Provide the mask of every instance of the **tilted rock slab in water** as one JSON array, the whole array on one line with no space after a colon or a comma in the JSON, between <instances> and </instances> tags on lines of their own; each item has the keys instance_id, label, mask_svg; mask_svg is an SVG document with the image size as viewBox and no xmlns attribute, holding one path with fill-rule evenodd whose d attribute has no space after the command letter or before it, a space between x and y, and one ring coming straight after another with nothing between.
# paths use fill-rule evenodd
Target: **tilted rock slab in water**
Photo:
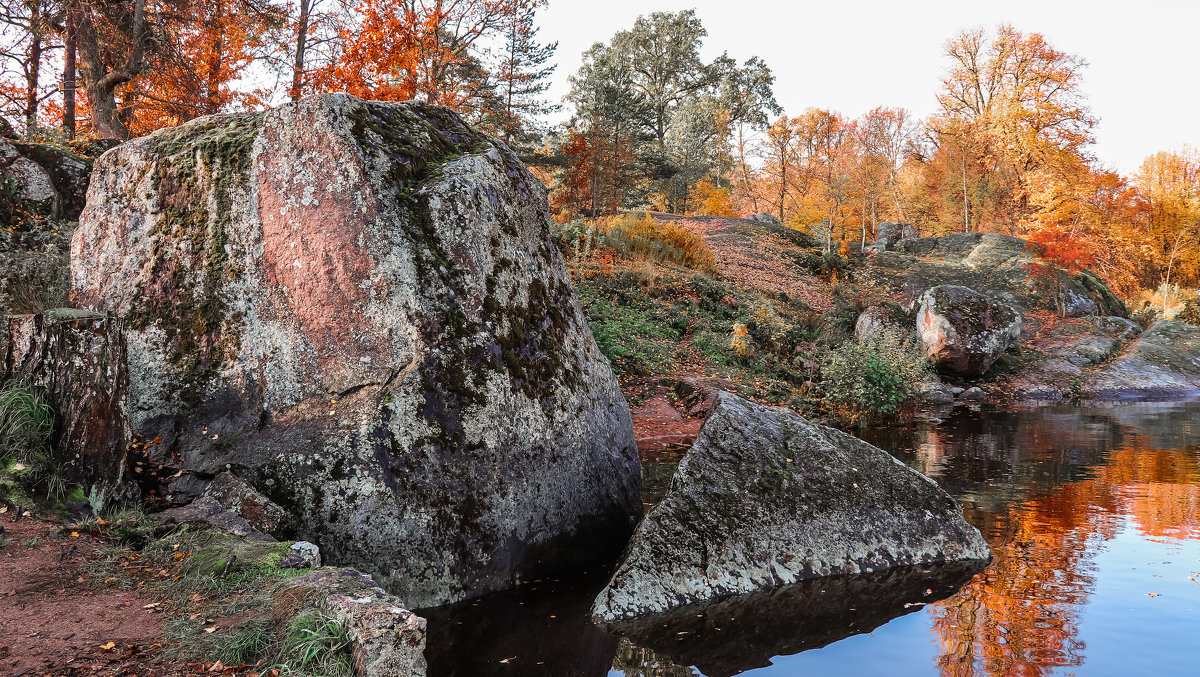
<instances>
[{"instance_id":1,"label":"tilted rock slab in water","mask_svg":"<svg viewBox=\"0 0 1200 677\"><path fill-rule=\"evenodd\" d=\"M811 423L792 412L756 404L722 392L702 427L699 438L681 462L666 497L647 514L612 579L593 605L593 616L599 622L610 623L768 589L815 577L880 571L899 566L961 560L987 560L992 553L978 531L965 521L956 502L932 481L881 450L840 431Z\"/></svg>"},{"instance_id":2,"label":"tilted rock slab in water","mask_svg":"<svg viewBox=\"0 0 1200 677\"><path fill-rule=\"evenodd\" d=\"M974 377L983 375L1001 355L1019 339L1023 323L1021 313L1014 307L994 300L969 288L955 285L941 285L928 290L920 296L917 318L917 329L926 354L940 369L964 376Z\"/></svg>"},{"instance_id":3,"label":"tilted rock slab in water","mask_svg":"<svg viewBox=\"0 0 1200 677\"><path fill-rule=\"evenodd\" d=\"M344 95L322 95L260 114L210 116L127 143L98 159L85 211L72 241L72 295L77 304L127 317L131 423L146 439L163 438L158 454L179 453L187 469L210 476L229 469L295 515L297 535L315 542L331 561L379 573L407 605L423 607L476 596L620 549L640 514L640 473L629 411L607 362L596 347L550 233L545 189L505 146L467 127L455 113L429 105L369 103Z\"/></svg>"}]
</instances>

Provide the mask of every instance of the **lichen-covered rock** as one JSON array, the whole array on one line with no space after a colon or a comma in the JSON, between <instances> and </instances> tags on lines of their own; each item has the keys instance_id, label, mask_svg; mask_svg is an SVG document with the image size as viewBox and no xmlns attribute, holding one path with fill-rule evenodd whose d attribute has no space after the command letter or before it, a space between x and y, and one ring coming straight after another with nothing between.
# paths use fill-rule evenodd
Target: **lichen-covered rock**
<instances>
[{"instance_id":1,"label":"lichen-covered rock","mask_svg":"<svg viewBox=\"0 0 1200 677\"><path fill-rule=\"evenodd\" d=\"M1200 396L1200 327L1176 321L1160 321L1145 330L1126 352L1087 376L1078 395L1083 399L1108 401L1129 400L1179 400Z\"/></svg>"},{"instance_id":2,"label":"lichen-covered rock","mask_svg":"<svg viewBox=\"0 0 1200 677\"><path fill-rule=\"evenodd\" d=\"M81 485L90 493L94 504L104 505L132 496L128 455L131 436L125 413L128 384L121 320L98 313L68 309L60 309L37 315L19 315L9 318L5 330L8 340L1 376L26 378L47 393L49 403L55 412L56 424L52 446L55 460L62 468L66 479Z\"/></svg>"},{"instance_id":3,"label":"lichen-covered rock","mask_svg":"<svg viewBox=\"0 0 1200 677\"><path fill-rule=\"evenodd\" d=\"M410 606L428 606L483 594L618 550L640 514L640 474L629 412L614 376L593 340L550 232L545 189L506 147L471 129L451 111L426 105L366 102L344 95L321 95L259 114L209 116L123 144L98 159L84 213L72 241L72 296L78 305L124 316L128 327L131 423L146 439L163 438L155 453L181 455L186 470L211 476L230 468L296 517L298 536L317 543L328 560L376 572Z\"/></svg>"},{"instance_id":4,"label":"lichen-covered rock","mask_svg":"<svg viewBox=\"0 0 1200 677\"><path fill-rule=\"evenodd\" d=\"M161 525L190 525L219 530L253 542L274 543L277 539L258 530L245 518L223 505L213 496L203 496L187 505L162 511L155 516Z\"/></svg>"},{"instance_id":5,"label":"lichen-covered rock","mask_svg":"<svg viewBox=\"0 0 1200 677\"><path fill-rule=\"evenodd\" d=\"M696 441L679 466L667 496L647 514L607 588L597 598L592 613L600 623L666 612L675 608L750 593L816 577L880 571L899 566L947 561L989 559L992 553L978 532L965 521L956 502L930 479L909 468L885 452L847 434L809 422L790 411L755 404L721 392Z\"/></svg>"},{"instance_id":6,"label":"lichen-covered rock","mask_svg":"<svg viewBox=\"0 0 1200 677\"><path fill-rule=\"evenodd\" d=\"M942 285L928 290L920 298L917 319L917 330L926 353L939 369L970 377L981 376L1020 336L1022 325L1022 314L1010 305L997 302L969 288L953 285Z\"/></svg>"},{"instance_id":7,"label":"lichen-covered rock","mask_svg":"<svg viewBox=\"0 0 1200 677\"><path fill-rule=\"evenodd\" d=\"M254 529L277 538L283 538L291 535L295 529L294 519L289 513L247 483L237 478L229 470L217 475L205 490L204 495L214 498L220 505L246 520Z\"/></svg>"},{"instance_id":8,"label":"lichen-covered rock","mask_svg":"<svg viewBox=\"0 0 1200 677\"><path fill-rule=\"evenodd\" d=\"M92 163L91 157L78 155L63 147L38 143L28 143L0 138L0 180L11 183L15 197L24 211L36 216L70 220L76 220L84 206ZM0 201L7 198L0 194Z\"/></svg>"},{"instance_id":9,"label":"lichen-covered rock","mask_svg":"<svg viewBox=\"0 0 1200 677\"><path fill-rule=\"evenodd\" d=\"M307 574L289 583L289 590L311 588L315 604L336 622L344 625L348 630L356 676L361 677L425 677L427 669L424 653L426 638L426 620L401 606L400 601L377 586L371 578L353 570L334 570L324 569Z\"/></svg>"}]
</instances>

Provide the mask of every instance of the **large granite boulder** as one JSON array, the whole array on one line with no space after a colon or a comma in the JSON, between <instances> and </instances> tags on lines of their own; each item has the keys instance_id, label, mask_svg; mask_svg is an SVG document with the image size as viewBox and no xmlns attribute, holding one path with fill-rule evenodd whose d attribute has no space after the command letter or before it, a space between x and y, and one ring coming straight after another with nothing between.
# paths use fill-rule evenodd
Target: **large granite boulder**
<instances>
[{"instance_id":1,"label":"large granite boulder","mask_svg":"<svg viewBox=\"0 0 1200 677\"><path fill-rule=\"evenodd\" d=\"M98 159L86 207L72 241L72 296L77 305L126 317L132 426L147 439L162 439L154 454L182 458L183 468L203 478L229 469L295 516L296 535L315 542L330 561L373 571L411 607L429 606L476 596L619 550L640 514L640 474L629 412L616 380L591 335L550 232L545 189L505 146L471 129L454 112L426 105L367 102L345 95L320 95L258 114L208 116L122 145Z\"/></svg>"},{"instance_id":2,"label":"large granite boulder","mask_svg":"<svg viewBox=\"0 0 1200 677\"><path fill-rule=\"evenodd\" d=\"M969 288L953 285L942 285L928 290L920 298L917 319L917 329L926 353L939 369L974 378L983 375L1005 350L1014 344L1021 335L1022 315L1017 309L1007 304L998 302Z\"/></svg>"},{"instance_id":3,"label":"large granite boulder","mask_svg":"<svg viewBox=\"0 0 1200 677\"><path fill-rule=\"evenodd\" d=\"M991 551L977 530L965 521L956 502L932 481L881 450L843 432L811 423L791 411L758 405L722 392L704 423L699 438L681 462L666 497L647 514L610 583L594 603L593 615L599 622L610 623L768 589L815 577L883 571L893 567L949 561L990 559Z\"/></svg>"},{"instance_id":4,"label":"large granite boulder","mask_svg":"<svg viewBox=\"0 0 1200 677\"><path fill-rule=\"evenodd\" d=\"M1200 327L1178 321L1159 321L1143 332L1125 353L1086 376L1079 395L1084 399L1109 401L1130 400L1179 400L1200 396Z\"/></svg>"},{"instance_id":5,"label":"large granite boulder","mask_svg":"<svg viewBox=\"0 0 1200 677\"><path fill-rule=\"evenodd\" d=\"M15 315L8 319L4 333L7 345L0 368L0 380L11 378L22 379L45 392L56 419L52 447L55 464L59 466L65 479L81 485L90 495L93 505L103 506L134 497L136 491L131 481L132 469L129 462L131 435L125 413L125 400L128 388L121 320L98 313L68 309L58 309L41 314Z\"/></svg>"}]
</instances>

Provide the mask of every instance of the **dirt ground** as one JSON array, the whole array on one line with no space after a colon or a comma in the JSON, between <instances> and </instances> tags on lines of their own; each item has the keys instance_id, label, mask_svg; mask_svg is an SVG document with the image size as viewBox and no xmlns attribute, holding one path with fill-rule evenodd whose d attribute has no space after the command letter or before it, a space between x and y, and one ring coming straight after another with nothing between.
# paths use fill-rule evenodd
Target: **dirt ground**
<instances>
[{"instance_id":1,"label":"dirt ground","mask_svg":"<svg viewBox=\"0 0 1200 677\"><path fill-rule=\"evenodd\" d=\"M29 516L13 522L14 510L7 510L0 518L8 544L0 552L0 672L7 677L96 675L113 676L166 674L161 666L156 665L153 656L161 646L162 623L155 613L154 603L136 591L96 585L87 578L84 565L95 553L99 543L88 534L63 530L64 525Z\"/></svg>"}]
</instances>

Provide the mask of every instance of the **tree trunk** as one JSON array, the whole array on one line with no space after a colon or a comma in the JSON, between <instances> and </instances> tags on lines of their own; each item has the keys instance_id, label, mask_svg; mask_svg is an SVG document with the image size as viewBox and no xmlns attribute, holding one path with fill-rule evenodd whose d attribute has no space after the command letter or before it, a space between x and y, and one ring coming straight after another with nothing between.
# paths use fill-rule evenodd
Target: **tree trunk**
<instances>
[{"instance_id":1,"label":"tree trunk","mask_svg":"<svg viewBox=\"0 0 1200 677\"><path fill-rule=\"evenodd\" d=\"M98 35L88 16L81 19L77 32L82 50L82 61L81 68L85 81L93 131L97 137L111 139L128 139L128 129L119 116L115 95L118 86L131 81L140 73L143 63L145 32L144 16L145 0L137 0L130 32L132 47L128 58L124 64L109 71L103 60Z\"/></svg>"},{"instance_id":2,"label":"tree trunk","mask_svg":"<svg viewBox=\"0 0 1200 677\"><path fill-rule=\"evenodd\" d=\"M2 329L9 337L9 347L5 360L0 365L0 376L27 378L33 385L44 390L55 413L56 421L52 457L61 467L66 478L92 490L96 499L102 504L134 494L127 462L131 433L124 410L128 388L122 320L82 310L60 309L37 315L20 315L10 318Z\"/></svg>"},{"instance_id":3,"label":"tree trunk","mask_svg":"<svg viewBox=\"0 0 1200 677\"><path fill-rule=\"evenodd\" d=\"M962 153L962 172L961 176L962 182L963 207L964 225L964 233L969 232L969 206L967 186L966 155L965 147Z\"/></svg>"},{"instance_id":4,"label":"tree trunk","mask_svg":"<svg viewBox=\"0 0 1200 677\"><path fill-rule=\"evenodd\" d=\"M25 137L31 140L38 125L37 117L39 101L40 68L43 47L42 40L44 35L40 3L35 2L31 6L29 25L31 37L29 56L25 72L26 78Z\"/></svg>"},{"instance_id":5,"label":"tree trunk","mask_svg":"<svg viewBox=\"0 0 1200 677\"><path fill-rule=\"evenodd\" d=\"M297 29L294 58L292 84L290 94L292 101L298 101L302 96L304 81L306 47L311 8L311 0L300 0L300 12Z\"/></svg>"},{"instance_id":6,"label":"tree trunk","mask_svg":"<svg viewBox=\"0 0 1200 677\"><path fill-rule=\"evenodd\" d=\"M73 3L70 3L67 14L64 47L63 88L63 131L68 139L74 139L76 135L76 124L75 113L76 99L75 95L76 81L76 63L78 12Z\"/></svg>"}]
</instances>

